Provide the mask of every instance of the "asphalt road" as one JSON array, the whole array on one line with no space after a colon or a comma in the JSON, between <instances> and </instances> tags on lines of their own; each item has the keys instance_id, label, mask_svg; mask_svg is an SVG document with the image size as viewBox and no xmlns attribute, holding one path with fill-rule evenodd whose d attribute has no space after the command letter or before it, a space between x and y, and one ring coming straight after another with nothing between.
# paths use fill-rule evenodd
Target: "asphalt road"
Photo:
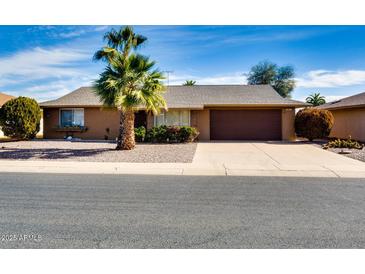
<instances>
[{"instance_id":1,"label":"asphalt road","mask_svg":"<svg viewBox=\"0 0 365 274\"><path fill-rule=\"evenodd\" d=\"M20 174L2 173L0 179L0 248L365 248L365 179L252 177L157 176L34 174Z\"/></svg>"}]
</instances>

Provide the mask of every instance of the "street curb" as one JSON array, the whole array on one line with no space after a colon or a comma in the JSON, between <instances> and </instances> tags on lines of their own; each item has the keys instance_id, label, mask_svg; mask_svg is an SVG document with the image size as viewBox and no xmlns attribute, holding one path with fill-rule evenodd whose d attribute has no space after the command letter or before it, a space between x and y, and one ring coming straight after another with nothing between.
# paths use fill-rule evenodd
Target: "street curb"
<instances>
[{"instance_id":1,"label":"street curb","mask_svg":"<svg viewBox=\"0 0 365 274\"><path fill-rule=\"evenodd\" d=\"M358 171L351 169L334 170L327 167L311 169L306 168L301 170L299 166L287 166L281 169L250 169L250 167L238 168L240 166L235 166L235 168L230 168L225 165L216 165L189 163L136 163L94 162L49 161L32 161L10 160L0 160L0 172L13 173L56 173L79 174L121 174L144 175L162 175L185 176L264 176L287 177L330 177L353 178L365 178L365 171Z\"/></svg>"}]
</instances>

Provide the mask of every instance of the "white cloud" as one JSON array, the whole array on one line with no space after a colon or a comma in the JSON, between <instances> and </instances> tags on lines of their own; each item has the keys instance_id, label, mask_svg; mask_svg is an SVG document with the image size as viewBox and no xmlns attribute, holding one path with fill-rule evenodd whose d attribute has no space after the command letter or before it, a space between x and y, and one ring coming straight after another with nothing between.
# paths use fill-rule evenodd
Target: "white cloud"
<instances>
[{"instance_id":1,"label":"white cloud","mask_svg":"<svg viewBox=\"0 0 365 274\"><path fill-rule=\"evenodd\" d=\"M247 79L244 73L240 72L234 72L236 73L222 75L218 75L210 77L201 77L190 75L173 75L175 74L170 75L170 84L173 85L179 85L186 81L187 80L194 80L199 84L214 85L235 84L245 84L247 80Z\"/></svg>"},{"instance_id":2,"label":"white cloud","mask_svg":"<svg viewBox=\"0 0 365 274\"><path fill-rule=\"evenodd\" d=\"M62 38L70 38L77 37L81 35L86 33L86 30L74 30L76 31L67 32L59 33L58 36Z\"/></svg>"},{"instance_id":3,"label":"white cloud","mask_svg":"<svg viewBox=\"0 0 365 274\"><path fill-rule=\"evenodd\" d=\"M100 25L102 26L97 26L92 28L88 27L80 28L72 30L59 33L55 33L53 32L52 31L51 36L63 38L71 38L78 37L85 34L93 32L98 32L106 30L109 27L106 25Z\"/></svg>"},{"instance_id":4,"label":"white cloud","mask_svg":"<svg viewBox=\"0 0 365 274\"><path fill-rule=\"evenodd\" d=\"M97 75L92 75L88 76L80 76L69 78L62 80L58 80L52 81L42 84L29 85L28 87L17 90L9 91L12 95L20 96L25 96L37 99L40 102L44 101L58 98L82 86L87 86L91 85L93 81L97 78Z\"/></svg>"},{"instance_id":5,"label":"white cloud","mask_svg":"<svg viewBox=\"0 0 365 274\"><path fill-rule=\"evenodd\" d=\"M326 102L331 102L336 101L349 96L350 95L327 95L329 96L325 96Z\"/></svg>"},{"instance_id":6,"label":"white cloud","mask_svg":"<svg viewBox=\"0 0 365 274\"><path fill-rule=\"evenodd\" d=\"M3 91L9 93L16 95L28 96L36 99L42 101L56 98L65 94L83 85L90 85L93 79L97 77L94 73L90 72L89 67L80 67L80 63L91 60L91 54L83 50L68 48L58 48L48 49L40 47L24 51L8 56L0 58L0 86Z\"/></svg>"},{"instance_id":7,"label":"white cloud","mask_svg":"<svg viewBox=\"0 0 365 274\"><path fill-rule=\"evenodd\" d=\"M299 40L318 35L318 32L312 31L291 31L289 32L262 32L253 34L239 35L222 39L222 42L227 43L240 43L238 44L247 43L261 42L282 41L288 41Z\"/></svg>"},{"instance_id":8,"label":"white cloud","mask_svg":"<svg viewBox=\"0 0 365 274\"><path fill-rule=\"evenodd\" d=\"M52 77L74 76L81 73L74 65L81 61L90 60L91 58L90 54L80 50L67 48L62 48L46 49L38 47L33 49L17 53L13 55L1 58L0 59L0 79L6 83L8 81L13 81L17 76L17 81L29 80L46 79Z\"/></svg>"},{"instance_id":9,"label":"white cloud","mask_svg":"<svg viewBox=\"0 0 365 274\"><path fill-rule=\"evenodd\" d=\"M101 26L103 25L95 27L94 31L96 31L97 32L106 30L109 26L107 25Z\"/></svg>"},{"instance_id":10,"label":"white cloud","mask_svg":"<svg viewBox=\"0 0 365 274\"><path fill-rule=\"evenodd\" d=\"M304 74L302 78L297 78L297 87L312 88L325 88L347 86L365 84L365 70L346 70L340 71L318 70L314 70Z\"/></svg>"},{"instance_id":11,"label":"white cloud","mask_svg":"<svg viewBox=\"0 0 365 274\"><path fill-rule=\"evenodd\" d=\"M336 101L349 96L350 95L325 95L321 93L321 95L325 97L326 102L331 102ZM300 97L294 99L296 99L304 102L308 96L304 96L306 97Z\"/></svg>"}]
</instances>

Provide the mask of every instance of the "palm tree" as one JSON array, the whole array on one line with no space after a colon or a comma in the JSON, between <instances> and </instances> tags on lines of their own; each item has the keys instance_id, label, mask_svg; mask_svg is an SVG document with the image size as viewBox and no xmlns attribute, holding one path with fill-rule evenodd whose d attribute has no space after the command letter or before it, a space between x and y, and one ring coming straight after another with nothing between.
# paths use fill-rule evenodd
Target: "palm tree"
<instances>
[{"instance_id":1,"label":"palm tree","mask_svg":"<svg viewBox=\"0 0 365 274\"><path fill-rule=\"evenodd\" d=\"M313 94L312 94L306 98L306 102L312 105L313 106L318 106L326 103L325 97L320 95L320 93L315 93Z\"/></svg>"},{"instance_id":2,"label":"palm tree","mask_svg":"<svg viewBox=\"0 0 365 274\"><path fill-rule=\"evenodd\" d=\"M105 34L104 38L107 42L107 46L96 52L94 56L94 60L103 60L108 64L94 85L95 91L105 105L111 107L116 107L121 110L120 119L120 125L116 150L130 150L135 147L134 126L134 113L139 107L143 106L146 110L158 114L161 108L166 108L166 103L163 97L163 92L164 88L162 81L164 78L162 74L158 69L154 69L155 63L145 56L135 53L135 51L146 39L145 37L134 33L132 27L125 27L118 31L112 30Z\"/></svg>"},{"instance_id":3,"label":"palm tree","mask_svg":"<svg viewBox=\"0 0 365 274\"><path fill-rule=\"evenodd\" d=\"M196 84L196 81L192 80L186 80L183 84L183 86L192 86Z\"/></svg>"}]
</instances>

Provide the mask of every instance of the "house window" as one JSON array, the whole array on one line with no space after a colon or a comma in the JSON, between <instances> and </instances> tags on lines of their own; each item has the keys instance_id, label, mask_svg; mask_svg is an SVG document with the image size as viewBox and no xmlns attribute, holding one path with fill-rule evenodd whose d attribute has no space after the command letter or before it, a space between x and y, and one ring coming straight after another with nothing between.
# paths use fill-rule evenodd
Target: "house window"
<instances>
[{"instance_id":1,"label":"house window","mask_svg":"<svg viewBox=\"0 0 365 274\"><path fill-rule=\"evenodd\" d=\"M188 110L170 110L172 111L164 112L156 116L155 117L154 122L155 126L165 125L172 126L190 126L190 111Z\"/></svg>"},{"instance_id":2,"label":"house window","mask_svg":"<svg viewBox=\"0 0 365 274\"><path fill-rule=\"evenodd\" d=\"M84 126L84 109L61 109L60 112L60 126L63 127L82 126Z\"/></svg>"}]
</instances>

